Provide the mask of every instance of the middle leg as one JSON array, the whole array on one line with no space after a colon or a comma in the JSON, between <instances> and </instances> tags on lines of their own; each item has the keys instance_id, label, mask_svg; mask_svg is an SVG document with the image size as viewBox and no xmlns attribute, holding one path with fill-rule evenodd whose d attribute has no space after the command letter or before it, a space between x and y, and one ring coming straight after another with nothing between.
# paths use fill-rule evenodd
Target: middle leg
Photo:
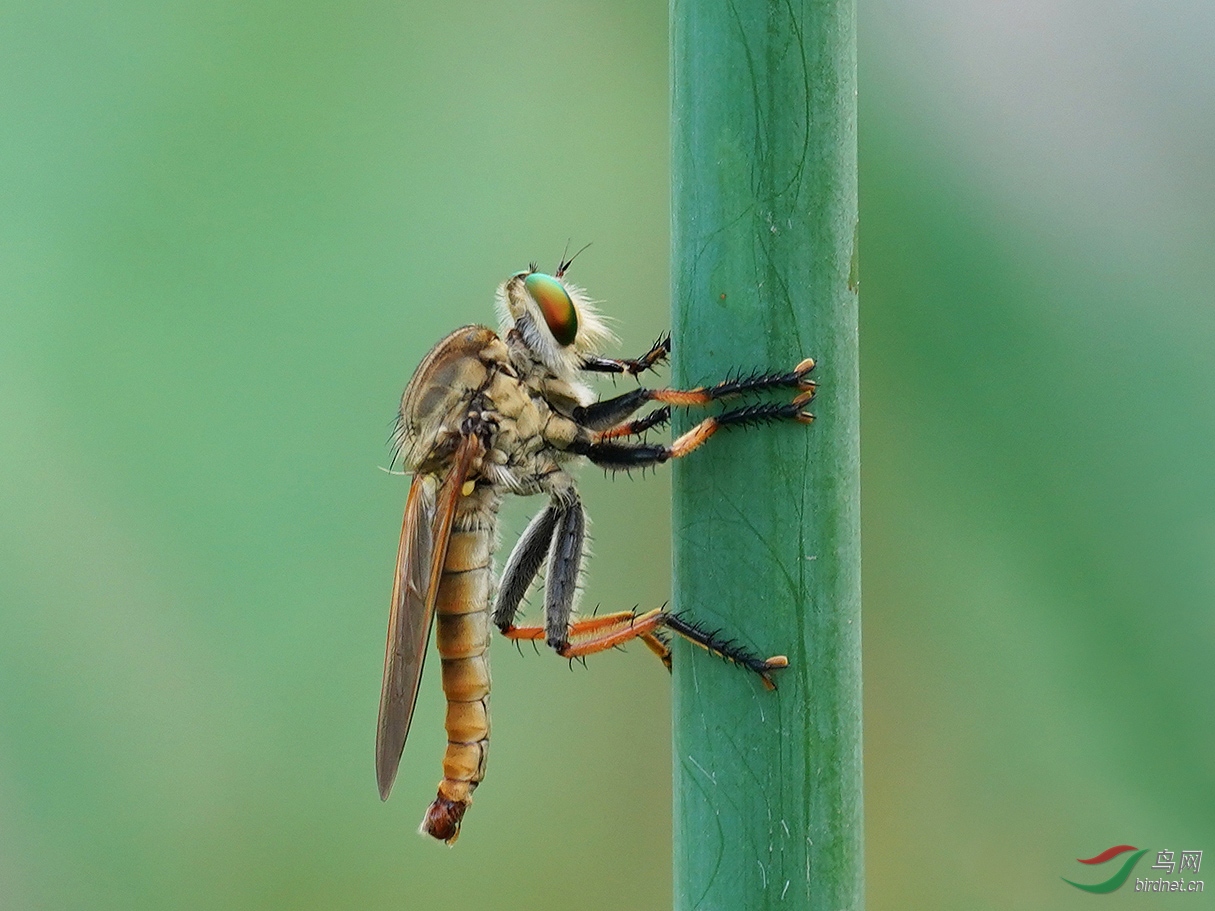
<instances>
[{"instance_id":1,"label":"middle leg","mask_svg":"<svg viewBox=\"0 0 1215 911\"><path fill-rule=\"evenodd\" d=\"M787 403L759 404L731 410L704 420L689 430L669 445L621 442L604 434L585 434L569 445L569 451L582 455L598 466L611 470L651 467L688 454L700 446L722 427L739 427L784 420L791 420L809 424L815 416L804 408L814 396L811 390L802 393Z\"/></svg>"}]
</instances>

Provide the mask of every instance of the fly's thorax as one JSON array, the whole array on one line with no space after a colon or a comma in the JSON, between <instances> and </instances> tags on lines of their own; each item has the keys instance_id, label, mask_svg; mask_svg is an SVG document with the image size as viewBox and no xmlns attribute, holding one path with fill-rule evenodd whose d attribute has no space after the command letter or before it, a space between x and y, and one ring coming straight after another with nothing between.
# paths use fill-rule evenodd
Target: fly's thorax
<instances>
[{"instance_id":1,"label":"fly's thorax","mask_svg":"<svg viewBox=\"0 0 1215 911\"><path fill-rule=\"evenodd\" d=\"M551 405L552 409L559 414L569 417L577 407L587 405L594 401L595 395L589 388L580 382L554 377L545 377L538 381L535 388L538 395Z\"/></svg>"},{"instance_id":2,"label":"fly's thorax","mask_svg":"<svg viewBox=\"0 0 1215 911\"><path fill-rule=\"evenodd\" d=\"M494 435L496 447L510 452L536 439L539 435L543 425L542 410L547 406L535 400L520 377L513 370L511 373L499 372L492 377L484 393L498 425Z\"/></svg>"},{"instance_id":3,"label":"fly's thorax","mask_svg":"<svg viewBox=\"0 0 1215 911\"><path fill-rule=\"evenodd\" d=\"M496 425L491 446L484 456L484 474L501 489L520 495L530 495L549 491L549 477L573 456L566 451L579 435L579 427L569 416L574 409L593 400L591 394L582 385L557 378L517 345L516 332L507 341L515 368L510 374L500 373L492 379L486 393L494 404Z\"/></svg>"},{"instance_id":4,"label":"fly's thorax","mask_svg":"<svg viewBox=\"0 0 1215 911\"><path fill-rule=\"evenodd\" d=\"M519 331L512 329L505 334L505 342L514 371L530 395L567 416L577 406L589 404L595 397L591 390L577 380L578 369L566 373L555 371L536 354ZM578 364L579 369L582 362L580 357Z\"/></svg>"},{"instance_id":5,"label":"fly's thorax","mask_svg":"<svg viewBox=\"0 0 1215 911\"><path fill-rule=\"evenodd\" d=\"M551 414L545 426L544 434L547 441L559 451L567 450L577 440L584 435L583 429L573 420L558 414ZM576 457L571 453L565 453L562 461Z\"/></svg>"},{"instance_id":6,"label":"fly's thorax","mask_svg":"<svg viewBox=\"0 0 1215 911\"><path fill-rule=\"evenodd\" d=\"M416 370L402 397L394 441L405 467L413 472L425 467L433 470L444 463L455 449L461 424L478 392L486 387L493 377L503 372L514 373L506 346L493 330L481 326L466 326L452 333L435 345Z\"/></svg>"}]
</instances>

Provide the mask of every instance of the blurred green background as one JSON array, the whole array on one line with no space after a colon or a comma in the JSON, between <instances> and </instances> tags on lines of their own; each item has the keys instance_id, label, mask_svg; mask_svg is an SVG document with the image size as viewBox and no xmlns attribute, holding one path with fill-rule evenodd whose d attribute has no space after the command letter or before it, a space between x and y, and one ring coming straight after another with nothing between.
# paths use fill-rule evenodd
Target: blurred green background
<instances>
[{"instance_id":1,"label":"blurred green background","mask_svg":"<svg viewBox=\"0 0 1215 911\"><path fill-rule=\"evenodd\" d=\"M573 272L615 319L624 353L639 353L668 325L667 7L642 2L68 3L0 5L0 908L10 909L378 909L416 907L659 909L670 906L669 681L643 648L571 671L555 657L495 647L495 727L489 775L454 851L414 834L438 777L443 738L438 680L428 675L393 800L380 804L371 753L391 571L407 481L380 472L398 395L424 351L453 326L491 319L495 283L533 258L552 268L567 240L594 241ZM1060 882L1104 878L1074 862L1115 844L1214 852L1215 424L1215 73L1210 62L1215 16L1207 3L1027 3L1005 11L976 0L871 1L860 10L867 870L870 909L1006 909L1136 904L1133 891L1093 898ZM583 604L615 609L663 603L669 591L666 476L609 481L591 470L584 477L596 546ZM535 501L506 510L504 537L520 532ZM1210 898L1171 896L1156 901L1197 907Z\"/></svg>"}]
</instances>

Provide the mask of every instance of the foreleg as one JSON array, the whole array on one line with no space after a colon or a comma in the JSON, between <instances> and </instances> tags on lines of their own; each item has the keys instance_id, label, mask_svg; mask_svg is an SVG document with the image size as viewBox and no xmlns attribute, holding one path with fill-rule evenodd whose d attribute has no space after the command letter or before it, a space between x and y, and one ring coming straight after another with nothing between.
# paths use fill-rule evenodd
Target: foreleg
<instances>
[{"instance_id":1,"label":"foreleg","mask_svg":"<svg viewBox=\"0 0 1215 911\"><path fill-rule=\"evenodd\" d=\"M637 359L615 359L605 358L595 355L588 356L583 362L582 369L590 372L619 373L636 376L645 371L653 368L666 359L672 347L669 334L659 338L645 355Z\"/></svg>"}]
</instances>

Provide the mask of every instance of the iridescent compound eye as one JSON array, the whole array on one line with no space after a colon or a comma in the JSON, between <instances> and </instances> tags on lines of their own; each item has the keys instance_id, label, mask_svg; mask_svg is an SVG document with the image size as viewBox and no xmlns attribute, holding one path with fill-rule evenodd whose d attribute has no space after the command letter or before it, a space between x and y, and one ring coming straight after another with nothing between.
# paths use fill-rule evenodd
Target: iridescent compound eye
<instances>
[{"instance_id":1,"label":"iridescent compound eye","mask_svg":"<svg viewBox=\"0 0 1215 911\"><path fill-rule=\"evenodd\" d=\"M566 347L574 342L578 329L577 312L564 286L556 279L544 273L533 272L524 279L525 288L539 306L550 331L559 344Z\"/></svg>"}]
</instances>

